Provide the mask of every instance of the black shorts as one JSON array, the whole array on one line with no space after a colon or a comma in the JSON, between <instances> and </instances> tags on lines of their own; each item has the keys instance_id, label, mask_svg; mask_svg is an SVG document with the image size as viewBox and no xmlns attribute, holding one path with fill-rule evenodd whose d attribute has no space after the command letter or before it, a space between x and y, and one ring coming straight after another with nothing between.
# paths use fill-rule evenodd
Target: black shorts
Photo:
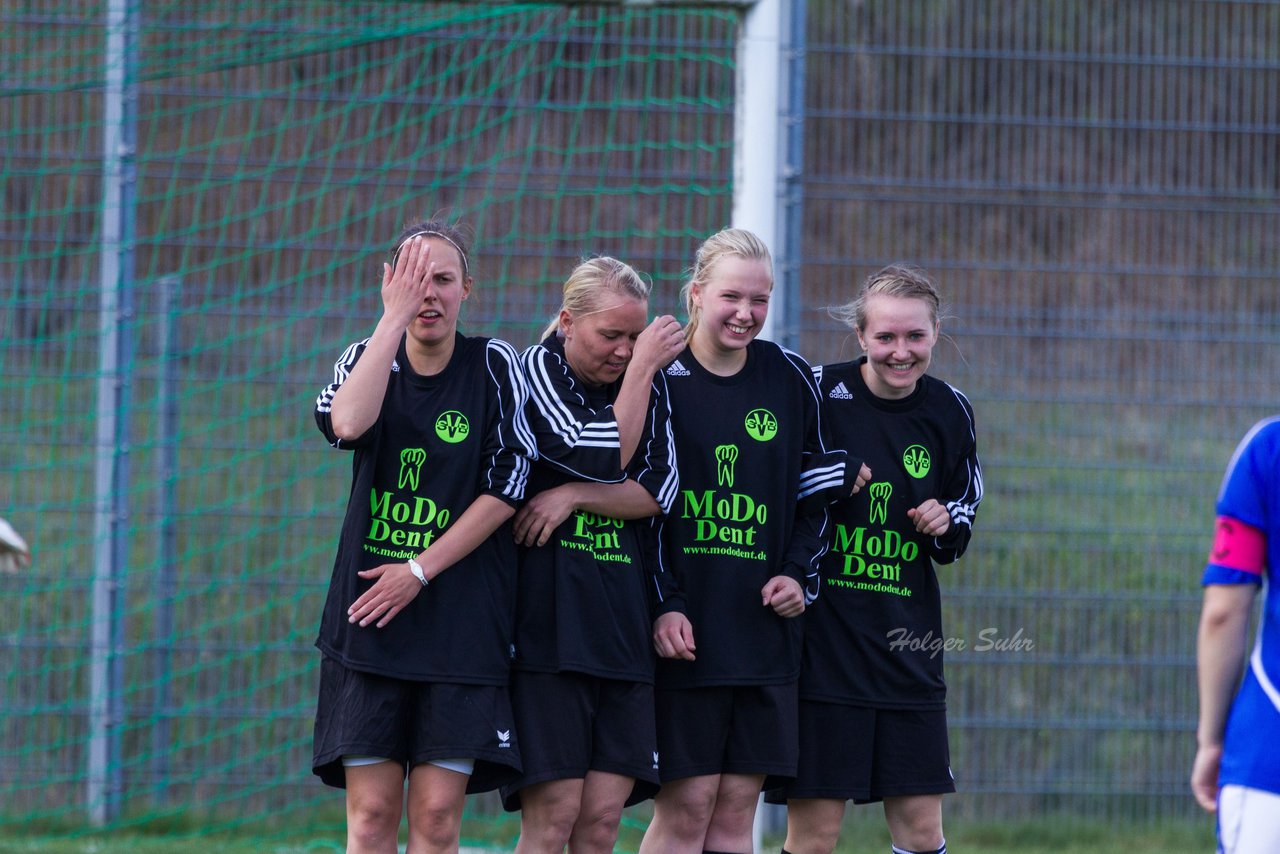
<instances>
[{"instance_id":1,"label":"black shorts","mask_svg":"<svg viewBox=\"0 0 1280 854\"><path fill-rule=\"evenodd\" d=\"M658 773L652 684L614 680L578 673L543 673L514 671L511 676L512 701L522 739L523 775L501 788L504 807L512 812L520 808L519 791L525 787L554 780L585 778L588 771L599 771L632 778L636 781L626 806L651 798L657 791Z\"/></svg>"},{"instance_id":2,"label":"black shorts","mask_svg":"<svg viewBox=\"0 0 1280 854\"><path fill-rule=\"evenodd\" d=\"M794 776L798 754L797 732L798 712L797 682L777 685L718 686L698 688L658 689L655 694L656 701L661 780L665 782L689 777L721 774L764 775L788 778Z\"/></svg>"},{"instance_id":3,"label":"black shorts","mask_svg":"<svg viewBox=\"0 0 1280 854\"><path fill-rule=\"evenodd\" d=\"M851 800L857 803L871 803L887 797L952 793L956 790L950 766L946 711L889 710L801 700L800 705L800 760L794 781L767 788L765 800L770 803L785 803L787 799L813 798Z\"/></svg>"},{"instance_id":4,"label":"black shorts","mask_svg":"<svg viewBox=\"0 0 1280 854\"><path fill-rule=\"evenodd\" d=\"M349 669L327 656L322 659L313 751L313 771L327 785L345 789L345 774L341 757L348 755L387 757L408 769L432 760L475 759L475 767L467 786L468 793L491 791L514 777L520 769L520 751L515 735L508 689L504 686L433 683L398 679Z\"/></svg>"}]
</instances>

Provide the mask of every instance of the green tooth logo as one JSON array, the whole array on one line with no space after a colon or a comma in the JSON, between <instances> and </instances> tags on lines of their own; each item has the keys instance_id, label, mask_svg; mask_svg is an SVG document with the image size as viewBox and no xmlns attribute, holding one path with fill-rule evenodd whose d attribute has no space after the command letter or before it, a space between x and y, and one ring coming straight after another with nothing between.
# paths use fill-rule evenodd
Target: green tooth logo
<instances>
[{"instance_id":1,"label":"green tooth logo","mask_svg":"<svg viewBox=\"0 0 1280 854\"><path fill-rule=\"evenodd\" d=\"M887 509L888 501L892 492L892 485L888 482L877 482L870 485L868 489L871 500L871 504L869 522L873 524L885 524L887 520Z\"/></svg>"},{"instance_id":2,"label":"green tooth logo","mask_svg":"<svg viewBox=\"0 0 1280 854\"><path fill-rule=\"evenodd\" d=\"M717 484L722 487L732 488L734 484L734 468L738 453L738 446L731 444L720 445L715 448L715 455L717 463Z\"/></svg>"},{"instance_id":3,"label":"green tooth logo","mask_svg":"<svg viewBox=\"0 0 1280 854\"><path fill-rule=\"evenodd\" d=\"M455 410L451 410L441 414L437 419L434 426L437 436L442 440L451 444L460 442L466 439L469 434L469 422L461 412Z\"/></svg>"},{"instance_id":4,"label":"green tooth logo","mask_svg":"<svg viewBox=\"0 0 1280 854\"><path fill-rule=\"evenodd\" d=\"M759 408L751 411L747 414L744 425L749 437L762 442L772 439L778 431L778 422L775 416L767 409Z\"/></svg>"},{"instance_id":5,"label":"green tooth logo","mask_svg":"<svg viewBox=\"0 0 1280 854\"><path fill-rule=\"evenodd\" d=\"M418 448L408 448L401 451L400 456L401 465L398 482L398 488L402 489L407 488L414 492L418 491L420 470L427 456L425 450Z\"/></svg>"},{"instance_id":6,"label":"green tooth logo","mask_svg":"<svg viewBox=\"0 0 1280 854\"><path fill-rule=\"evenodd\" d=\"M929 473L931 462L928 450L920 445L911 445L904 452L902 460L905 469L909 475L917 479L922 478Z\"/></svg>"}]
</instances>

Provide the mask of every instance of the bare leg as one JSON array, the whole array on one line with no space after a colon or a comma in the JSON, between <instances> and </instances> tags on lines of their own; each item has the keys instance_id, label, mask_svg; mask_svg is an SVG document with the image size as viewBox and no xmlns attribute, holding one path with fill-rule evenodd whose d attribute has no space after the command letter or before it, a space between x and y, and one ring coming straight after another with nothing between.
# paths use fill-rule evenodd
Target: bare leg
<instances>
[{"instance_id":1,"label":"bare leg","mask_svg":"<svg viewBox=\"0 0 1280 854\"><path fill-rule=\"evenodd\" d=\"M665 783L655 798L654 815L641 844L640 854L699 854L703 850L706 833L716 806L716 798L720 783L720 774L685 778Z\"/></svg>"},{"instance_id":2,"label":"bare leg","mask_svg":"<svg viewBox=\"0 0 1280 854\"><path fill-rule=\"evenodd\" d=\"M580 810L569 840L569 854L611 854L616 843L623 807L634 786L634 778L599 771L588 771L582 791Z\"/></svg>"},{"instance_id":3,"label":"bare leg","mask_svg":"<svg viewBox=\"0 0 1280 854\"><path fill-rule=\"evenodd\" d=\"M838 843L846 802L838 799L794 799L787 802L787 833L784 847L791 854L831 854Z\"/></svg>"},{"instance_id":4,"label":"bare leg","mask_svg":"<svg viewBox=\"0 0 1280 854\"><path fill-rule=\"evenodd\" d=\"M398 833L403 808L404 786L404 770L398 762L386 761L381 763L346 768L347 854L398 854Z\"/></svg>"},{"instance_id":5,"label":"bare leg","mask_svg":"<svg viewBox=\"0 0 1280 854\"><path fill-rule=\"evenodd\" d=\"M704 842L704 847L710 850L740 852L747 854L752 851L752 833L754 817L765 775L721 774L714 809Z\"/></svg>"},{"instance_id":6,"label":"bare leg","mask_svg":"<svg viewBox=\"0 0 1280 854\"><path fill-rule=\"evenodd\" d=\"M521 831L515 854L549 854L562 852L568 843L579 815L583 795L584 779L572 778L535 784L522 789L520 793L521 805Z\"/></svg>"},{"instance_id":7,"label":"bare leg","mask_svg":"<svg viewBox=\"0 0 1280 854\"><path fill-rule=\"evenodd\" d=\"M942 846L944 839L942 827L942 794L889 797L884 798L884 812L894 846L913 851L932 851Z\"/></svg>"},{"instance_id":8,"label":"bare leg","mask_svg":"<svg viewBox=\"0 0 1280 854\"><path fill-rule=\"evenodd\" d=\"M458 851L468 775L429 764L421 764L412 769L409 776L408 803L409 839L406 854L454 854Z\"/></svg>"}]
</instances>

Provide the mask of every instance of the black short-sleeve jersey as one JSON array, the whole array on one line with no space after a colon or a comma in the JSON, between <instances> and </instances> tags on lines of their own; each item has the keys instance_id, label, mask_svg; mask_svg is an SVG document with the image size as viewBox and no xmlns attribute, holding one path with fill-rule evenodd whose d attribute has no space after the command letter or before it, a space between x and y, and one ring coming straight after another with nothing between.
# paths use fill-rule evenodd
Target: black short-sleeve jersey
<instances>
[{"instance_id":1,"label":"black short-sleeve jersey","mask_svg":"<svg viewBox=\"0 0 1280 854\"><path fill-rule=\"evenodd\" d=\"M374 425L354 442L340 442L332 429L330 406L334 395L364 351L368 339L349 346L334 366L334 380L316 399L316 423L334 447L354 449L352 486L316 646L349 668L404 679L482 684L506 684L513 633L515 594L515 546L509 523L440 575L383 628L348 624L347 608L374 583L357 576L357 571L406 560L424 551L483 493L515 505L523 498L533 451L531 435L523 413L527 392L514 348L500 340L458 335L449 365L436 376L419 376L411 368L401 339L380 413Z\"/></svg>"},{"instance_id":2,"label":"black short-sleeve jersey","mask_svg":"<svg viewBox=\"0 0 1280 854\"><path fill-rule=\"evenodd\" d=\"M665 687L785 683L799 676L802 618L784 619L762 603L761 590L769 579L785 573L800 582L809 601L817 592L817 564L826 547L827 526L826 503L844 487L845 454L831 451L825 439L817 391L808 363L772 342L757 340L748 345L746 364L735 376L721 377L706 370L687 349L665 369L681 473L680 494L661 524L660 611L681 611L690 619L696 648L696 661L659 660L658 684Z\"/></svg>"},{"instance_id":3,"label":"black short-sleeve jersey","mask_svg":"<svg viewBox=\"0 0 1280 854\"><path fill-rule=\"evenodd\" d=\"M807 615L801 695L809 699L879 707L924 710L945 708L940 590L933 563L950 563L962 555L970 539L975 514L983 493L982 474L977 454L973 408L963 394L948 384L925 374L908 397L897 400L879 399L867 388L860 369L866 358L816 369L835 443L861 453L872 472L872 480L856 494L833 504L831 548L822 563L822 594ZM906 512L931 497L946 507L951 517L950 529L939 539L917 533Z\"/></svg>"},{"instance_id":4,"label":"black short-sleeve jersey","mask_svg":"<svg viewBox=\"0 0 1280 854\"><path fill-rule=\"evenodd\" d=\"M611 679L651 682L653 678L650 605L654 548L651 519L623 520L579 510L563 522L544 546L520 549L515 668L543 672L575 671ZM523 353L530 389L528 420L535 433L538 456L530 479L529 496L571 481L616 482L629 477L644 486L664 512L679 490L666 384L661 373L652 380L647 413L639 445L624 474L620 468L620 442L612 408L621 384L593 388L581 382L565 359L562 342L553 336Z\"/></svg>"}]
</instances>

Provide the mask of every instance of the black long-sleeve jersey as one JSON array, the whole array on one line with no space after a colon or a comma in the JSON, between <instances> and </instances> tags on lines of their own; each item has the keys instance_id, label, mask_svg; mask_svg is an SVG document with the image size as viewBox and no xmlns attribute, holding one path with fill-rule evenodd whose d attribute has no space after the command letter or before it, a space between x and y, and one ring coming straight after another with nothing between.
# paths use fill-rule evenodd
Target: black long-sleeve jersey
<instances>
[{"instance_id":1,"label":"black long-sleeve jersey","mask_svg":"<svg viewBox=\"0 0 1280 854\"><path fill-rule=\"evenodd\" d=\"M520 548L515 668L541 672L574 671L611 679L652 682L653 670L649 593L656 549L651 519L623 520L579 510L562 523L543 547ZM612 407L622 383L590 388L577 377L564 356L563 343L554 335L525 351L521 358L531 391L526 416L536 438L538 457L530 479L529 496L572 481L616 483L629 478L641 484L666 513L679 490L666 381L660 373L653 378L643 433L625 473L621 468L620 439Z\"/></svg>"},{"instance_id":2,"label":"black long-sleeve jersey","mask_svg":"<svg viewBox=\"0 0 1280 854\"><path fill-rule=\"evenodd\" d=\"M966 396L948 384L925 374L910 395L897 401L877 397L867 388L860 371L865 358L815 369L835 443L862 453L873 479L856 494L832 505L832 545L822 564L823 594L807 614L801 696L807 699L888 708L929 710L945 708L940 591L934 563L948 564L961 556L969 543L977 507L983 495L983 478L976 450L974 412ZM950 529L939 539L917 533L906 512L931 497L945 506L951 517Z\"/></svg>"},{"instance_id":3,"label":"black long-sleeve jersey","mask_svg":"<svg viewBox=\"0 0 1280 854\"><path fill-rule=\"evenodd\" d=\"M845 452L829 450L811 367L798 355L765 340L748 344L746 366L734 376L722 377L705 370L687 348L665 371L671 395L672 421L681 468L681 493L662 523L662 571L658 574L659 612L681 611L690 619L696 650L696 661L659 660L658 684L664 687L765 684L781 684L797 679L800 668L802 618L783 619L762 602L761 591L771 577L787 574L801 583L808 602L818 593L818 563L827 546L827 503L846 490Z\"/></svg>"},{"instance_id":4,"label":"black long-sleeve jersey","mask_svg":"<svg viewBox=\"0 0 1280 854\"><path fill-rule=\"evenodd\" d=\"M321 390L314 413L320 430L335 448L354 449L352 486L316 646L351 669L414 680L498 685L507 683L514 624L516 551L509 521L466 556L440 574L383 628L348 623L347 608L374 583L358 577L357 571L418 556L481 495L492 495L514 506L523 498L533 452L532 435L522 413L527 394L515 349L502 340L457 336L451 362L436 376L419 376L410 367L402 337L376 424L354 442L340 441L333 431L330 413L332 398L363 353L368 339L350 345L335 364L333 382Z\"/></svg>"}]
</instances>

